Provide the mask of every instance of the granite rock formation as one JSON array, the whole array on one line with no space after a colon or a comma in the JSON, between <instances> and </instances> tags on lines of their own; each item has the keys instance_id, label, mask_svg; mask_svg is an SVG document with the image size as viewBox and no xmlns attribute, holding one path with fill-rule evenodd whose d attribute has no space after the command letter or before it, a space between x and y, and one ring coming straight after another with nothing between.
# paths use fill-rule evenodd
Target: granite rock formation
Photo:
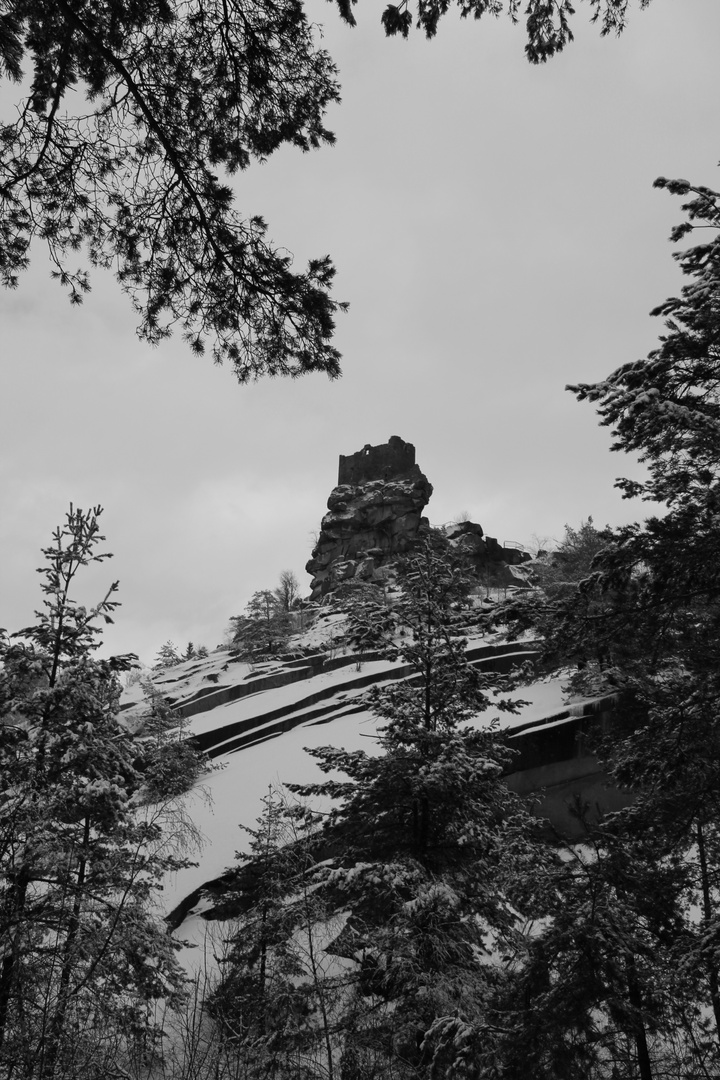
<instances>
[{"instance_id":1,"label":"granite rock formation","mask_svg":"<svg viewBox=\"0 0 720 1080\"><path fill-rule=\"evenodd\" d=\"M341 583L355 578L368 581L383 580L383 567L397 555L407 551L424 521L422 513L432 493L432 486L415 462L415 447L393 435L387 443L375 447L368 445L353 455L340 457L337 487L330 494L319 537L306 568L312 576L312 599L318 599Z\"/></svg>"}]
</instances>

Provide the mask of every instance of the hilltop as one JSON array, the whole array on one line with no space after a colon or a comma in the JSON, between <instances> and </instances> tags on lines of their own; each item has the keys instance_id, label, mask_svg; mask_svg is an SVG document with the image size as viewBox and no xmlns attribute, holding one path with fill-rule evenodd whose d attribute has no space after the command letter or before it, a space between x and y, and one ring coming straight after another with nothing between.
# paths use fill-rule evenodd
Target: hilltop
<instances>
[{"instance_id":1,"label":"hilltop","mask_svg":"<svg viewBox=\"0 0 720 1080\"><path fill-rule=\"evenodd\" d=\"M319 769L305 749L329 745L372 752L378 722L365 700L368 688L410 678L410 667L355 646L347 638L347 608L358 590L374 589L389 597L393 589L395 561L431 530L423 511L434 489L415 461L415 446L393 435L387 443L340 457L338 475L307 571L313 577L310 599L300 604L302 628L271 654L252 657L228 644L207 655L143 674L185 725L186 735L219 766L190 797L188 812L204 839L196 865L178 873L165 889L164 906L171 923L187 934L192 923L213 908L217 887L238 851L247 850L248 834L242 830L256 820L269 787L316 782ZM596 706L584 700L568 703L560 674L533 680L510 695L523 703L515 714L485 712L472 721L480 727L498 724L516 752L515 788L525 793L550 785L537 804L559 827L572 831L565 804L581 791L607 803L596 761L580 742L584 720ZM478 581L473 604L478 613L493 607L495 597L526 586L532 563L526 551L497 543L479 524L465 519L442 527L450 549L460 555ZM497 633L479 630L471 617L466 633L468 659L479 668L507 671L534 658L538 646L531 640L505 644ZM142 684L136 681L126 688L120 707L128 724L144 709ZM201 924L192 933L202 935Z\"/></svg>"}]
</instances>

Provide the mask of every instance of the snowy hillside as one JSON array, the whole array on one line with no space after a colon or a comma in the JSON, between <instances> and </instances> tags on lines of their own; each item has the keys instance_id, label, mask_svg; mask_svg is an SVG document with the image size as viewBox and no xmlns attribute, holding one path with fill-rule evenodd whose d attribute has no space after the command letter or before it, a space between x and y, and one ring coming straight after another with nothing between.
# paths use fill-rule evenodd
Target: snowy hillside
<instances>
[{"instance_id":1,"label":"snowy hillside","mask_svg":"<svg viewBox=\"0 0 720 1080\"><path fill-rule=\"evenodd\" d=\"M362 700L370 684L408 677L409 668L385 659L369 659L335 647L342 629L343 616L336 613L320 618L311 631L292 640L292 651L309 653L251 666L237 660L229 649L219 649L203 660L192 660L152 674L152 683L187 721L187 729L219 766L190 797L189 813L205 840L196 865L176 874L165 887L164 906L168 914L192 897L197 911L202 909L201 886L221 875L234 861L236 852L247 847L247 835L238 826L255 822L269 785L311 782L319 778L317 764L303 749L329 745L373 752L376 722ZM569 716L559 676L524 687L511 696L527 702L516 714L486 712L476 718L479 725L497 720L501 727L519 731ZM468 654L478 666L508 667L533 653L533 643L503 645L491 638L469 637ZM142 708L142 689L137 683L126 689L121 706L128 718ZM185 922L182 932L185 937L190 927Z\"/></svg>"}]
</instances>

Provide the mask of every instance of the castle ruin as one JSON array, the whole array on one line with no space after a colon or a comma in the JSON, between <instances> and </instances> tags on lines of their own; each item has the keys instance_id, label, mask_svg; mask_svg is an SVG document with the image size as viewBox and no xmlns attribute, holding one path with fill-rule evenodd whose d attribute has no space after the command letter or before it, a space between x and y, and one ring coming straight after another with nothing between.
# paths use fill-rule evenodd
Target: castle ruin
<instances>
[{"instance_id":1,"label":"castle ruin","mask_svg":"<svg viewBox=\"0 0 720 1080\"><path fill-rule=\"evenodd\" d=\"M373 446L366 444L363 449L351 455L339 456L338 485L358 485L374 480L384 481L407 475L413 472L415 464L415 446L394 435L384 444Z\"/></svg>"}]
</instances>

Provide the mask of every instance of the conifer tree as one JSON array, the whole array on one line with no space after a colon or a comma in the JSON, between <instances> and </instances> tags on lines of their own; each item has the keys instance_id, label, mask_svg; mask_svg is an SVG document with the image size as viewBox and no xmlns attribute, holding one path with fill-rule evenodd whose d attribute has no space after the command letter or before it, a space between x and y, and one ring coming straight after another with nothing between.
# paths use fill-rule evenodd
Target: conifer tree
<instances>
[{"instance_id":1,"label":"conifer tree","mask_svg":"<svg viewBox=\"0 0 720 1080\"><path fill-rule=\"evenodd\" d=\"M343 1011L341 992L346 978L324 949L339 930L338 918L331 915L321 893L314 886L309 873L313 866L313 851L307 836L302 835L285 793L270 789L262 801L264 808L254 828L242 826L251 838L248 852L237 855L240 863L235 872L237 887L229 891L217 912L220 917L234 916L227 950L221 958L222 978L207 1004L248 1077L333 1077L337 1055L338 1014Z\"/></svg>"},{"instance_id":2,"label":"conifer tree","mask_svg":"<svg viewBox=\"0 0 720 1080\"><path fill-rule=\"evenodd\" d=\"M2 87L11 108L0 129L0 283L14 288L28 265L34 239L46 244L54 276L76 305L91 288L87 265L112 269L140 318L139 335L154 344L178 328L195 353L210 349L216 361L228 359L241 383L265 374L294 376L317 370L338 376L340 355L332 343L335 315L345 307L330 296L335 270L328 255L311 259L305 271L294 270L290 254L270 242L262 216L245 217L236 209L228 179L287 144L306 151L335 141L324 120L327 107L340 99L336 67L318 43L307 12L300 0L278 0L273 4L246 0L138 3L120 0L99 7L88 1L5 0L0 11L0 78L18 88ZM527 59L540 64L573 40L571 0L459 0L461 15L479 18L504 12L516 23L524 9ZM386 33L407 35L414 23L432 38L450 2L386 3L381 18ZM631 0L588 0L583 4L604 35L622 31ZM341 19L355 24L352 0L335 0ZM84 247L87 264L75 262Z\"/></svg>"},{"instance_id":3,"label":"conifer tree","mask_svg":"<svg viewBox=\"0 0 720 1080\"><path fill-rule=\"evenodd\" d=\"M539 645L539 657L535 665L541 670L563 670L567 678L566 691L586 697L606 691L616 691L615 670L621 658L634 645L630 626L621 633L605 633L604 628L613 604L615 586L607 582L603 589L596 588L601 560L615 550L616 534L608 527L598 530L590 518L576 529L566 525L563 539L555 550L543 554L533 562L528 587L505 598L481 619L484 626L504 635L507 640L516 640L526 634L532 635Z\"/></svg>"},{"instance_id":4,"label":"conifer tree","mask_svg":"<svg viewBox=\"0 0 720 1080\"><path fill-rule=\"evenodd\" d=\"M601 827L604 845L617 852L634 852L637 866L680 865L684 873L666 878L666 909L677 913L664 932L646 940L638 986L648 1031L661 1017L666 1043L675 1039L676 1075L715 1075L720 1044L720 976L717 958L720 928L720 855L717 832L720 767L720 685L716 673L720 644L720 386L717 375L720 244L720 194L684 181L658 180L658 185L690 199L685 205L687 218L672 234L677 241L699 228L711 230L711 239L680 252L679 261L690 282L654 312L666 320L659 346L645 359L625 364L600 384L571 387L580 399L595 402L603 422L614 430L614 449L640 455L648 471L645 482L618 480L623 493L662 505L662 513L608 534L587 578L560 602L546 622L549 655L560 663L584 657L588 668L596 666L591 685L616 692L616 723L596 748L617 783L632 791L635 803ZM639 874L634 904L653 903L653 875ZM645 1076L663 1075L661 1063L643 1063L638 1046L634 1067ZM567 893L568 910L572 913L577 897ZM620 1076L635 1076L629 1064ZM664 995L650 992L653 985L663 988Z\"/></svg>"},{"instance_id":5,"label":"conifer tree","mask_svg":"<svg viewBox=\"0 0 720 1080\"><path fill-rule=\"evenodd\" d=\"M155 668L158 669L175 666L182 663L183 659L189 659L190 657L182 657L177 646L172 641L168 640L160 649L155 661Z\"/></svg>"},{"instance_id":6,"label":"conifer tree","mask_svg":"<svg viewBox=\"0 0 720 1080\"><path fill-rule=\"evenodd\" d=\"M617 780L638 792L633 817L661 829L668 845L684 858L695 879L694 899L703 911L702 933L693 932L689 917L682 945L683 965L696 971L699 996L713 1011L716 1044L720 1046L720 1003L716 954L720 864L717 859L718 781L720 774L720 689L716 664L720 641L720 529L720 384L717 377L719 266L720 195L708 188L662 179L656 185L690 198L685 204L686 220L672 232L675 241L692 234L696 228L710 229L711 239L682 251L677 258L690 282L654 312L665 319L665 332L658 347L643 361L624 365L600 384L573 387L579 398L596 402L603 422L614 429L616 450L639 454L649 470L645 483L618 481L626 494L666 505L665 514L617 532L613 548L600 560L593 591L604 598L604 615L592 632L600 643L625 637L630 642L615 658L614 680L625 692L615 744L605 748Z\"/></svg>"},{"instance_id":7,"label":"conifer tree","mask_svg":"<svg viewBox=\"0 0 720 1080\"><path fill-rule=\"evenodd\" d=\"M658 829L629 829L622 815L599 826L586 820L583 843L566 847L552 873L550 895L555 897L542 928L526 940L526 952L496 1011L506 1035L498 1049L501 1076L523 1075L528 1080L635 1080L656 1080L665 1076L714 1075L718 1060L709 1040L696 978L676 949L690 931L683 902L690 878L685 862L668 852Z\"/></svg>"},{"instance_id":8,"label":"conifer tree","mask_svg":"<svg viewBox=\"0 0 720 1080\"><path fill-rule=\"evenodd\" d=\"M335 141L324 122L327 106L339 98L335 66L317 42L301 3L291 0L270 4L231 0L194 0L189 6L169 0L146 4L117 0L108 7L60 0L50 6L30 0L12 0L0 13L0 76L19 85L17 107L0 128L0 283L13 288L28 265L31 242L36 237L46 244L54 276L77 304L91 288L87 266L112 268L140 318L139 335L154 344L179 328L194 353L210 350L217 361L228 360L241 383L265 374L295 376L320 369L332 377L339 375L339 354L330 341L338 305L329 295L335 271L328 257L313 258L304 271L293 269L291 255L270 243L262 217L245 217L236 210L228 177L286 144L305 150ZM87 263L76 265L83 247Z\"/></svg>"},{"instance_id":9,"label":"conifer tree","mask_svg":"<svg viewBox=\"0 0 720 1080\"><path fill-rule=\"evenodd\" d=\"M244 615L235 617L231 621L233 632L232 643L239 650L242 657L254 661L268 658L285 644L291 632L291 620L289 611L284 608L273 591L268 589L255 592L246 606Z\"/></svg>"},{"instance_id":10,"label":"conifer tree","mask_svg":"<svg viewBox=\"0 0 720 1080\"><path fill-rule=\"evenodd\" d=\"M379 722L379 753L323 748L310 751L324 772L345 777L290 789L307 798L330 798L335 804L315 837L319 856L330 851L316 871L316 881L348 919L336 948L357 965L353 1027L348 1031L344 1050L349 1076L480 1076L492 1060L495 1037L490 1004L505 976L502 959L519 929L519 908L544 902L532 881L549 856L536 837L536 823L502 780L511 758L494 722L481 726L469 723L488 708L513 711L515 704L494 694L509 687L508 679L480 672L465 660L465 642L457 628L464 599L472 583L438 536L431 535L402 563L398 576L402 594L394 609L395 631L387 649L413 667L414 675L385 689L374 688L367 699Z\"/></svg>"},{"instance_id":11,"label":"conifer tree","mask_svg":"<svg viewBox=\"0 0 720 1080\"><path fill-rule=\"evenodd\" d=\"M131 655L95 660L103 620L111 623L117 582L92 610L81 606L70 595L80 569L111 557L95 548L104 540L99 531L100 506L87 512L71 507L64 525L57 528L41 569L44 602L35 624L1 641L0 739L0 934L4 943L0 974L0 1075L15 1080L51 1080L72 1075L73 1080L99 1080L137 1052L151 1057L158 1051L160 1034L152 1020L152 1001L162 998L171 1003L185 981L175 959L175 946L153 909L153 895L163 873L185 863L160 847L160 829L152 814L143 809L149 798L145 777L138 767L143 745L123 726L118 711L121 674L137 659Z\"/></svg>"}]
</instances>

